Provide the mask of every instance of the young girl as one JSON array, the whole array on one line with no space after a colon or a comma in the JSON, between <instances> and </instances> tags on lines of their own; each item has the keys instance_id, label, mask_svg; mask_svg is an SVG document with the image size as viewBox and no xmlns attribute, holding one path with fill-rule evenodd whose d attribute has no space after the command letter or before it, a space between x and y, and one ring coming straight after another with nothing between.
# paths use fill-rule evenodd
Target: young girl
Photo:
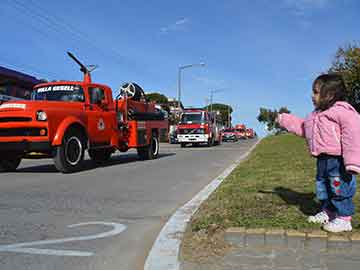
<instances>
[{"instance_id":1,"label":"young girl","mask_svg":"<svg viewBox=\"0 0 360 270\"><path fill-rule=\"evenodd\" d=\"M321 211L315 215L307 217L309 222L323 224L323 229L330 232L352 231L351 218L354 213L354 205L352 200L356 190L356 185L355 174L360 173L360 116L352 106L345 101L345 86L342 77L336 74L324 74L316 78L312 85L313 90L312 99L315 110L304 119L302 119L290 114L279 114L277 121L279 125L285 128L290 132L306 138L311 155L317 158L316 193L318 199L321 203Z\"/></svg>"}]
</instances>

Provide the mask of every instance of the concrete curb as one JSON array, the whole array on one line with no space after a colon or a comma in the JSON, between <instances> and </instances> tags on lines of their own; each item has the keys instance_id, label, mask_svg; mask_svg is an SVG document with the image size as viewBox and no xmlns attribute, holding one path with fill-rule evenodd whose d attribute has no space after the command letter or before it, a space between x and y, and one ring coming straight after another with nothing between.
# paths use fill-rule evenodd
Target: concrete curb
<instances>
[{"instance_id":1,"label":"concrete curb","mask_svg":"<svg viewBox=\"0 0 360 270\"><path fill-rule=\"evenodd\" d=\"M315 249L322 249L320 250L356 246L357 249L360 244L360 233L355 232L351 233L337 234L333 234L320 230L314 230L303 232L295 230L273 229L252 229L241 227L235 227L233 228L228 228L225 232L224 237L225 241L233 245L243 247L277 247L292 248Z\"/></svg>"},{"instance_id":2,"label":"concrete curb","mask_svg":"<svg viewBox=\"0 0 360 270\"><path fill-rule=\"evenodd\" d=\"M251 148L221 174L213 180L192 199L174 213L162 229L151 249L145 262L144 269L147 270L179 270L180 268L179 255L181 242L188 223L193 215L199 207L209 196L239 164L244 159L245 159L262 139L261 137Z\"/></svg>"}]
</instances>

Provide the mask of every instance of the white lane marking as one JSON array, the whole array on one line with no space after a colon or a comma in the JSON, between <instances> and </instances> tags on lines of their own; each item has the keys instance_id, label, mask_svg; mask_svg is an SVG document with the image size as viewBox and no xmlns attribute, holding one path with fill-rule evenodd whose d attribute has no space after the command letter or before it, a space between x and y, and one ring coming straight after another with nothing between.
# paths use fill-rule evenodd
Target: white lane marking
<instances>
[{"instance_id":1,"label":"white lane marking","mask_svg":"<svg viewBox=\"0 0 360 270\"><path fill-rule=\"evenodd\" d=\"M259 139L252 147L222 173L203 189L192 199L174 213L166 224L165 224L153 245L145 262L144 269L147 270L179 270L180 264L178 257L182 238L186 228L187 223L190 221L191 217L199 207L203 201L205 201L209 196L222 182L238 165L256 146L262 139Z\"/></svg>"},{"instance_id":2,"label":"white lane marking","mask_svg":"<svg viewBox=\"0 0 360 270\"><path fill-rule=\"evenodd\" d=\"M85 257L93 256L95 254L92 252L87 252L68 250L57 250L49 249L29 248L10 248L2 250L6 252L23 253L39 255L44 255L63 256L83 257Z\"/></svg>"},{"instance_id":3,"label":"white lane marking","mask_svg":"<svg viewBox=\"0 0 360 270\"><path fill-rule=\"evenodd\" d=\"M95 253L90 252L86 252L69 250L60 250L29 248L23 248L26 247L37 246L41 245L56 244L70 242L91 240L109 237L119 234L125 230L126 226L122 224L110 222L89 222L85 223L72 224L67 227L71 228L89 225L101 225L110 226L114 228L109 231L93 235L66 238L50 240L46 240L20 243L8 245L0 245L0 252L14 252L21 253L38 254L45 255L68 256L91 256Z\"/></svg>"}]
</instances>

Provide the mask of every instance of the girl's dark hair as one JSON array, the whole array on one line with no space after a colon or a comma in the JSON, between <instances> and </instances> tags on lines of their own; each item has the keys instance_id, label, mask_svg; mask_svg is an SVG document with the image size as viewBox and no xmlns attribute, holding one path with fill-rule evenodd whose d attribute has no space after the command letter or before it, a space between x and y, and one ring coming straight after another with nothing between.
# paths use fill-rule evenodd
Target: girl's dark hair
<instances>
[{"instance_id":1,"label":"girl's dark hair","mask_svg":"<svg viewBox=\"0 0 360 270\"><path fill-rule=\"evenodd\" d=\"M313 89L317 86L320 91L320 103L317 109L325 110L331 107L335 102L340 101L345 101L345 93L346 89L344 81L341 75L337 74L324 74L319 76L314 80L313 85Z\"/></svg>"}]
</instances>

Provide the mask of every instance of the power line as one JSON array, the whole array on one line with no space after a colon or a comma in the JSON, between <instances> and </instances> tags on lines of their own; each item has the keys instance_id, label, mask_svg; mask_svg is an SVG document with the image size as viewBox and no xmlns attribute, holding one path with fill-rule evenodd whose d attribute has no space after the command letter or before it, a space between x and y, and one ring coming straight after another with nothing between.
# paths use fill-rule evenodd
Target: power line
<instances>
[{"instance_id":1,"label":"power line","mask_svg":"<svg viewBox=\"0 0 360 270\"><path fill-rule=\"evenodd\" d=\"M107 51L97 45L91 37L77 29L73 26L59 17L52 11L50 16L46 14L50 13L32 0L28 0L26 4L17 0L12 0L9 4L19 11L19 9L26 12L29 17L36 20L44 25L48 28L52 30L57 36L61 33L71 34L72 39L86 44L90 48L95 50L102 56L111 56L111 59L117 62L119 60L122 65L126 62L130 63L130 59L124 56L119 54L116 50L112 48L107 46ZM65 40L59 39L63 42Z\"/></svg>"},{"instance_id":2,"label":"power line","mask_svg":"<svg viewBox=\"0 0 360 270\"><path fill-rule=\"evenodd\" d=\"M54 24L50 22L35 10L35 11L31 8L26 7L21 3L15 0L14 0L9 3L11 7L21 15L26 14L30 20L26 20L26 26L30 26L32 28L38 33L42 34L46 39L48 41L54 38L58 41L63 44L68 45L69 41L71 41L75 44L79 44L77 43L83 41L73 35L65 41L64 38L64 28L58 25ZM45 31L42 29L47 29L51 31ZM53 33L53 35L49 35L49 33ZM37 24L34 25L35 21Z\"/></svg>"}]
</instances>

